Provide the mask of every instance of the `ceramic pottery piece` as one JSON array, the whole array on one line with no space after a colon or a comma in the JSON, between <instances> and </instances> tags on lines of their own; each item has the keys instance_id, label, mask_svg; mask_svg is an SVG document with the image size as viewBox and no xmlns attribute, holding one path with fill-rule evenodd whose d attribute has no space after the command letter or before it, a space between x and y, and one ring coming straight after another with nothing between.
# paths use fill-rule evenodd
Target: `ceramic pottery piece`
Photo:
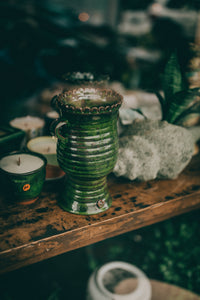
<instances>
[{"instance_id":1,"label":"ceramic pottery piece","mask_svg":"<svg viewBox=\"0 0 200 300\"><path fill-rule=\"evenodd\" d=\"M109 80L109 76L107 75L99 75L88 72L69 72L63 75L64 80L65 78L66 85L63 91L65 93L70 90L81 88L91 87L96 88L106 88L108 84ZM57 107L57 96L56 96L52 98L51 103L52 107L59 113L59 107Z\"/></svg>"},{"instance_id":2,"label":"ceramic pottery piece","mask_svg":"<svg viewBox=\"0 0 200 300\"><path fill-rule=\"evenodd\" d=\"M125 262L119 261L113 261L102 266L94 271L91 275L88 281L86 299L89 300L150 300L152 295L152 290L151 285L149 280L143 272L135 266Z\"/></svg>"},{"instance_id":3,"label":"ceramic pottery piece","mask_svg":"<svg viewBox=\"0 0 200 300\"><path fill-rule=\"evenodd\" d=\"M59 118L59 116L58 112L54 111L48 111L46 114L44 119L45 119L44 135L50 135L51 133L50 131L51 125L54 121L55 120Z\"/></svg>"},{"instance_id":4,"label":"ceramic pottery piece","mask_svg":"<svg viewBox=\"0 0 200 300\"><path fill-rule=\"evenodd\" d=\"M107 75L99 75L88 72L69 72L63 76L68 85L74 88L87 87L92 86L90 85L97 87L105 87L107 84L109 80L109 76Z\"/></svg>"},{"instance_id":5,"label":"ceramic pottery piece","mask_svg":"<svg viewBox=\"0 0 200 300\"><path fill-rule=\"evenodd\" d=\"M73 213L86 215L99 213L109 208L111 204L111 199L108 190L106 177L113 169L117 159L118 147L117 121L119 108L122 102L122 97L117 93L111 90L96 88L78 88L59 95L56 100L56 104L60 111L62 123L58 124L55 131L58 138L57 151L57 156L60 166L67 174L67 180L63 188L60 204L63 209Z\"/></svg>"},{"instance_id":6,"label":"ceramic pottery piece","mask_svg":"<svg viewBox=\"0 0 200 300\"><path fill-rule=\"evenodd\" d=\"M44 156L34 153L15 152L6 155L1 158L0 162L1 180L1 185L3 182L3 187L4 191L10 199L18 204L31 204L35 202L38 198L41 192L45 179L45 169L47 161Z\"/></svg>"}]
</instances>

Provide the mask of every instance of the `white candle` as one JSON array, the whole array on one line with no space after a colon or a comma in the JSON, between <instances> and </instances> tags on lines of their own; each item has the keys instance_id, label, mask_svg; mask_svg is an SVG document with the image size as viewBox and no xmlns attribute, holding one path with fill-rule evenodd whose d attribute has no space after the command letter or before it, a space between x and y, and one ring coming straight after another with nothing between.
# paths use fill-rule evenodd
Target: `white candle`
<instances>
[{"instance_id":1,"label":"white candle","mask_svg":"<svg viewBox=\"0 0 200 300\"><path fill-rule=\"evenodd\" d=\"M27 146L29 149L29 150L43 154L56 154L56 149L57 139L54 137L42 136L44 137L40 137L30 140Z\"/></svg>"},{"instance_id":2,"label":"white candle","mask_svg":"<svg viewBox=\"0 0 200 300\"><path fill-rule=\"evenodd\" d=\"M0 161L0 167L1 169L10 173L19 174L23 174L34 171L40 168L44 165L44 160L39 157L29 154L21 153L23 154L16 154L10 155L3 157Z\"/></svg>"},{"instance_id":3,"label":"white candle","mask_svg":"<svg viewBox=\"0 0 200 300\"><path fill-rule=\"evenodd\" d=\"M56 154L56 144L47 142L43 143L45 144L39 144L36 146L35 144L32 148L34 152L37 152L43 154L54 154L52 153Z\"/></svg>"},{"instance_id":4,"label":"white candle","mask_svg":"<svg viewBox=\"0 0 200 300\"><path fill-rule=\"evenodd\" d=\"M38 137L30 140L27 145L27 147L30 151L35 152L42 154L46 157L48 164L53 165L58 165L57 158L56 150L57 146L57 138L49 136L41 136L43 137Z\"/></svg>"},{"instance_id":5,"label":"white candle","mask_svg":"<svg viewBox=\"0 0 200 300\"><path fill-rule=\"evenodd\" d=\"M25 131L27 131L35 129L43 128L44 126L44 120L40 118L37 117L27 116L26 117L16 118L11 121L10 120L10 125L19 129L21 129Z\"/></svg>"},{"instance_id":6,"label":"white candle","mask_svg":"<svg viewBox=\"0 0 200 300\"><path fill-rule=\"evenodd\" d=\"M58 112L54 111L49 111L48 113L47 111L47 115L46 113L47 117L49 117L51 119L55 119L59 118L59 116Z\"/></svg>"}]
</instances>

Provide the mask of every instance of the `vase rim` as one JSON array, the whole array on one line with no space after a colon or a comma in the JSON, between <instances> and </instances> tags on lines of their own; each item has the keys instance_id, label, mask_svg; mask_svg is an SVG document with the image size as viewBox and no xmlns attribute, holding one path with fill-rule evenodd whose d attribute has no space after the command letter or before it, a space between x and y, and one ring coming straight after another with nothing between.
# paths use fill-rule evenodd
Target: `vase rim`
<instances>
[{"instance_id":1,"label":"vase rim","mask_svg":"<svg viewBox=\"0 0 200 300\"><path fill-rule=\"evenodd\" d=\"M108 88L90 87L80 87L73 89L69 90L58 95L56 100L58 107L66 112L82 114L99 114L112 112L118 110L122 103L122 96L114 90Z\"/></svg>"}]
</instances>

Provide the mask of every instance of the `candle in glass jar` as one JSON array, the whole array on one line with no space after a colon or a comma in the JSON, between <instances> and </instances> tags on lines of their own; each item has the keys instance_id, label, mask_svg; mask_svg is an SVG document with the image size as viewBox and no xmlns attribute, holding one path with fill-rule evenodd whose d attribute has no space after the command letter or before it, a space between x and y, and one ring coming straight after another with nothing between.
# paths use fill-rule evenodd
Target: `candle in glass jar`
<instances>
[{"instance_id":1,"label":"candle in glass jar","mask_svg":"<svg viewBox=\"0 0 200 300\"><path fill-rule=\"evenodd\" d=\"M59 118L59 115L57 111L51 111L47 112L46 116L50 119L55 119Z\"/></svg>"},{"instance_id":2,"label":"candle in glass jar","mask_svg":"<svg viewBox=\"0 0 200 300\"><path fill-rule=\"evenodd\" d=\"M22 144L21 148L23 148L29 140L38 136L40 136L43 134L44 126L45 123L43 119L37 117L27 116L25 117L16 118L10 121L10 126L20 129L26 132L26 137L23 144Z\"/></svg>"},{"instance_id":3,"label":"candle in glass jar","mask_svg":"<svg viewBox=\"0 0 200 300\"><path fill-rule=\"evenodd\" d=\"M9 173L18 174L24 174L32 172L41 168L44 164L44 160L37 156L36 156L29 154L22 153L20 154L16 154L10 155L3 157L0 161L0 165L1 169Z\"/></svg>"},{"instance_id":4,"label":"candle in glass jar","mask_svg":"<svg viewBox=\"0 0 200 300\"><path fill-rule=\"evenodd\" d=\"M51 138L43 138L38 140L38 143L29 143L29 149L31 146L31 150L35 152L37 152L43 154L56 154L56 141Z\"/></svg>"},{"instance_id":5,"label":"candle in glass jar","mask_svg":"<svg viewBox=\"0 0 200 300\"><path fill-rule=\"evenodd\" d=\"M43 155L21 152L7 154L1 158L0 163L0 171L1 183L3 183L2 187L6 195L7 199L23 205L30 204L34 203L38 198L42 190L43 185L45 181L46 167L47 162Z\"/></svg>"},{"instance_id":6,"label":"candle in glass jar","mask_svg":"<svg viewBox=\"0 0 200 300\"><path fill-rule=\"evenodd\" d=\"M30 130L41 128L44 126L44 120L40 118L37 117L27 116L26 117L16 118L11 121L10 120L10 125L17 128L21 129L25 131Z\"/></svg>"},{"instance_id":7,"label":"candle in glass jar","mask_svg":"<svg viewBox=\"0 0 200 300\"><path fill-rule=\"evenodd\" d=\"M39 153L45 156L47 160L48 164L53 165L58 165L57 160L56 150L57 144L57 138L49 136L41 136L43 137L38 137L33 139L28 142L27 147L30 151Z\"/></svg>"},{"instance_id":8,"label":"candle in glass jar","mask_svg":"<svg viewBox=\"0 0 200 300\"><path fill-rule=\"evenodd\" d=\"M61 169L59 166L57 159L57 139L56 137L46 136L41 136L43 137L38 137L30 140L27 144L27 148L32 152L34 152L38 153L42 155L47 159L46 174L46 180L48 180L62 178L65 174Z\"/></svg>"}]
</instances>

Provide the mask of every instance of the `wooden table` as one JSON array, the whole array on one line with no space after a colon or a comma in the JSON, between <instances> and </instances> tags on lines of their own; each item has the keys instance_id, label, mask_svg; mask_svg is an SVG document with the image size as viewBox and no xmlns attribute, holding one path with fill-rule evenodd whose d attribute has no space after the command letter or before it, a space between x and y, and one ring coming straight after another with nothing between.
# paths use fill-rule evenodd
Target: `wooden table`
<instances>
[{"instance_id":1,"label":"wooden table","mask_svg":"<svg viewBox=\"0 0 200 300\"><path fill-rule=\"evenodd\" d=\"M152 292L152 298L151 300L193 300L200 300L200 296L197 295L189 291L174 285L169 284L155 280L151 280Z\"/></svg>"},{"instance_id":2,"label":"wooden table","mask_svg":"<svg viewBox=\"0 0 200 300\"><path fill-rule=\"evenodd\" d=\"M110 192L113 198L113 203L111 208L105 212L97 215L89 216L84 216L74 215L64 211L56 204L59 197L59 193L51 188L51 184L47 184L42 193L40 198L35 204L28 206L19 206L6 202L5 198L2 194L0 204L0 273L7 272L78 248L145 226L158 222L195 209L200 208L200 155L196 155L192 160L188 167L181 173L177 179L171 180L157 180L140 183L117 178L112 175L108 178Z\"/></svg>"}]
</instances>

